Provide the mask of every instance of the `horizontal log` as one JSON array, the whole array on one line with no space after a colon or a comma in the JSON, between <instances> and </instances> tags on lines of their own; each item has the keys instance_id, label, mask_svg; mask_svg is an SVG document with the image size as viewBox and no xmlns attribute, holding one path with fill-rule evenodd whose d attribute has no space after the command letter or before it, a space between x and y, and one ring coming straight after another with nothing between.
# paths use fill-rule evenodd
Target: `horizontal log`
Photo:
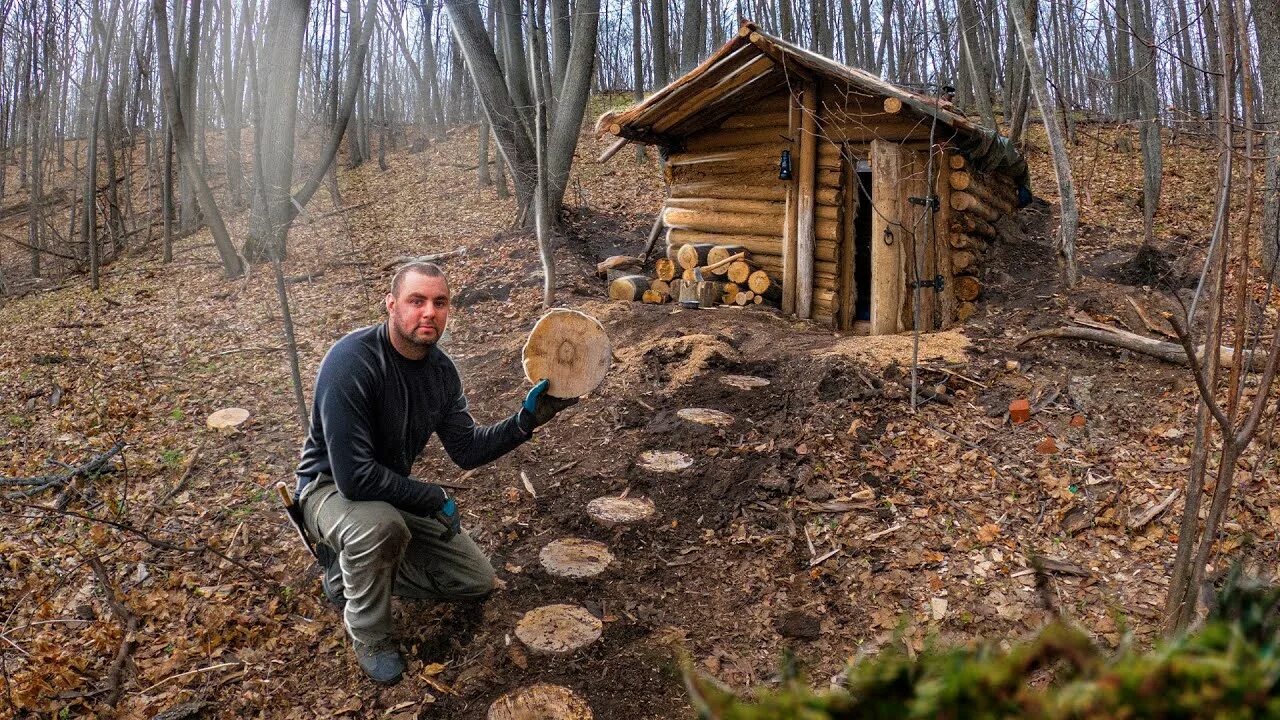
<instances>
[{"instance_id":1,"label":"horizontal log","mask_svg":"<svg viewBox=\"0 0 1280 720\"><path fill-rule=\"evenodd\" d=\"M643 303L650 304L661 304L667 302L669 299L669 295L650 289L643 292L641 299Z\"/></svg>"},{"instance_id":2,"label":"horizontal log","mask_svg":"<svg viewBox=\"0 0 1280 720\"><path fill-rule=\"evenodd\" d=\"M668 228L727 234L757 234L782 236L784 217L782 212L771 215L683 209L669 207L663 210L663 222Z\"/></svg>"},{"instance_id":3,"label":"horizontal log","mask_svg":"<svg viewBox=\"0 0 1280 720\"><path fill-rule=\"evenodd\" d=\"M954 292L957 299L963 302L972 302L980 296L982 289L981 282L971 276L964 275L955 277L953 282Z\"/></svg>"},{"instance_id":4,"label":"horizontal log","mask_svg":"<svg viewBox=\"0 0 1280 720\"><path fill-rule=\"evenodd\" d=\"M971 249L977 251L984 251L988 246L987 241L980 237L959 232L952 232L949 239L951 247L957 249Z\"/></svg>"},{"instance_id":5,"label":"horizontal log","mask_svg":"<svg viewBox=\"0 0 1280 720\"><path fill-rule=\"evenodd\" d=\"M1014 210L1014 198L1011 191L993 188L986 183L983 179L972 173L961 171L951 173L949 183L952 189L964 191L1002 213L1007 214Z\"/></svg>"},{"instance_id":6,"label":"horizontal log","mask_svg":"<svg viewBox=\"0 0 1280 720\"><path fill-rule=\"evenodd\" d=\"M752 272L756 270L755 266L745 261L740 260L729 264L727 268L726 275L729 281L741 286L746 284Z\"/></svg>"},{"instance_id":7,"label":"horizontal log","mask_svg":"<svg viewBox=\"0 0 1280 720\"><path fill-rule=\"evenodd\" d=\"M977 257L974 252L967 250L955 250L950 254L953 272L962 272L975 267Z\"/></svg>"},{"instance_id":8,"label":"horizontal log","mask_svg":"<svg viewBox=\"0 0 1280 720\"><path fill-rule=\"evenodd\" d=\"M779 126L771 126L740 129L727 129L721 128L702 132L685 139L684 145L687 152L734 148L743 148L768 144L779 148L790 147L789 127L785 123Z\"/></svg>"},{"instance_id":9,"label":"horizontal log","mask_svg":"<svg viewBox=\"0 0 1280 720\"><path fill-rule=\"evenodd\" d=\"M655 274L658 279L670 282L676 277L677 271L677 263L666 257L662 257L655 260Z\"/></svg>"},{"instance_id":10,"label":"horizontal log","mask_svg":"<svg viewBox=\"0 0 1280 720\"><path fill-rule=\"evenodd\" d=\"M707 256L707 264L712 267L708 270L710 274L717 276L723 276L728 272L730 265L723 264L720 262L733 255L745 252L745 248L739 245L722 244L724 245L717 245L711 249Z\"/></svg>"},{"instance_id":11,"label":"horizontal log","mask_svg":"<svg viewBox=\"0 0 1280 720\"><path fill-rule=\"evenodd\" d=\"M843 175L839 170L823 169L820 168L816 174L816 184L821 188L838 188L842 187L843 181Z\"/></svg>"},{"instance_id":12,"label":"horizontal log","mask_svg":"<svg viewBox=\"0 0 1280 720\"><path fill-rule=\"evenodd\" d=\"M970 302L960 302L956 308L956 317L959 322L966 322L976 311L976 307L974 303Z\"/></svg>"},{"instance_id":13,"label":"horizontal log","mask_svg":"<svg viewBox=\"0 0 1280 720\"><path fill-rule=\"evenodd\" d=\"M708 243L690 243L681 246L677 252L677 261L680 267L687 270L707 265L710 253L716 246Z\"/></svg>"},{"instance_id":14,"label":"horizontal log","mask_svg":"<svg viewBox=\"0 0 1280 720\"><path fill-rule=\"evenodd\" d=\"M843 202L842 191L840 187L818 187L815 194L815 200L818 205L823 205L841 207Z\"/></svg>"},{"instance_id":15,"label":"horizontal log","mask_svg":"<svg viewBox=\"0 0 1280 720\"><path fill-rule=\"evenodd\" d=\"M908 141L928 141L930 137L930 123L922 121L915 122L907 121L900 117L885 115L864 115L845 119L840 119L824 123L824 134L832 142L868 143L874 140L880 140L898 143ZM944 132L935 131L938 136Z\"/></svg>"},{"instance_id":16,"label":"horizontal log","mask_svg":"<svg viewBox=\"0 0 1280 720\"><path fill-rule=\"evenodd\" d=\"M631 275L618 278L611 282L609 286L609 297L614 300L633 301L640 300L645 292L650 290L650 279L643 275Z\"/></svg>"},{"instance_id":17,"label":"horizontal log","mask_svg":"<svg viewBox=\"0 0 1280 720\"><path fill-rule=\"evenodd\" d=\"M776 278L784 277L782 260L781 256L757 253L752 255L752 262L767 273ZM825 259L820 257L821 253L816 253L817 257L814 262L815 276L825 275L833 278L838 275L837 266L832 257Z\"/></svg>"},{"instance_id":18,"label":"horizontal log","mask_svg":"<svg viewBox=\"0 0 1280 720\"><path fill-rule=\"evenodd\" d=\"M714 198L771 201L785 201L786 188L783 182L774 178L772 183L768 184L745 182L731 182L706 180L674 184L670 188L671 198Z\"/></svg>"},{"instance_id":19,"label":"horizontal log","mask_svg":"<svg viewBox=\"0 0 1280 720\"><path fill-rule=\"evenodd\" d=\"M689 243L709 243L713 245L737 245L753 255L762 254L774 256L780 255L782 248L781 236L768 236L741 234L723 234L680 229L669 229L667 233L667 241L669 246L677 246Z\"/></svg>"},{"instance_id":20,"label":"horizontal log","mask_svg":"<svg viewBox=\"0 0 1280 720\"><path fill-rule=\"evenodd\" d=\"M760 112L758 107L750 110L734 114L721 123L720 129L729 129L779 126L785 128L789 126L789 112L785 110Z\"/></svg>"},{"instance_id":21,"label":"horizontal log","mask_svg":"<svg viewBox=\"0 0 1280 720\"><path fill-rule=\"evenodd\" d=\"M948 163L953 170L959 170L965 168L967 163L965 158L962 154L956 153L948 153Z\"/></svg>"},{"instance_id":22,"label":"horizontal log","mask_svg":"<svg viewBox=\"0 0 1280 720\"><path fill-rule=\"evenodd\" d=\"M771 215L780 215L785 212L785 203L764 200L714 198L673 198L665 200L665 206L669 208L677 208L702 211L745 213Z\"/></svg>"},{"instance_id":23,"label":"horizontal log","mask_svg":"<svg viewBox=\"0 0 1280 720\"><path fill-rule=\"evenodd\" d=\"M997 233L995 227L986 221L968 213L951 213L951 228L955 231L980 236L991 239L995 238Z\"/></svg>"},{"instance_id":24,"label":"horizontal log","mask_svg":"<svg viewBox=\"0 0 1280 720\"><path fill-rule=\"evenodd\" d=\"M961 191L952 191L950 199L950 205L953 210L972 213L991 224L999 219L1000 213L971 194Z\"/></svg>"},{"instance_id":25,"label":"horizontal log","mask_svg":"<svg viewBox=\"0 0 1280 720\"><path fill-rule=\"evenodd\" d=\"M756 165L774 165L780 157L772 151L774 143L743 148L689 152L671 153L667 159L667 165L673 167L710 165L717 164L732 164L737 167Z\"/></svg>"}]
</instances>

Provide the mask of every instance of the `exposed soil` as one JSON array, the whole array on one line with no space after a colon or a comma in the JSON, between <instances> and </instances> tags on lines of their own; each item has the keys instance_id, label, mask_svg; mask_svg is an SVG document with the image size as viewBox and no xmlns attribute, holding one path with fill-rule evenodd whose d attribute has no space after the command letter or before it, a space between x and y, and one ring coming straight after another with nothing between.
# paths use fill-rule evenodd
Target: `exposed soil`
<instances>
[{"instance_id":1,"label":"exposed soil","mask_svg":"<svg viewBox=\"0 0 1280 720\"><path fill-rule=\"evenodd\" d=\"M143 717L197 698L211 702L201 717L483 717L490 702L516 687L542 681L570 686L605 720L692 717L680 680L680 658L738 688L772 682L786 646L818 685L855 655L894 641L919 651L929 639L1017 638L1061 610L1113 645L1127 629L1142 643L1156 632L1181 500L1145 528L1128 528L1128 517L1180 486L1189 451L1193 391L1182 370L1116 349L1077 343L1016 343L1029 330L1061 324L1077 312L1130 326L1128 297L1157 308L1152 296L1110 279L1090 262L1110 249L1098 237L1082 244L1086 276L1078 290L1064 291L1052 260L1052 207L1041 200L1006 222L983 271L985 296L964 331L921 338L917 411L910 406L912 337L858 340L755 309L686 310L607 301L592 266L608 254L640 252L661 195L656 174L621 154L611 165L578 167L572 229L558 249L559 301L600 318L615 344L616 365L600 389L508 456L471 474L458 471L432 442L414 474L470 484L456 493L469 530L489 553L506 587L481 606L397 602L397 619L411 668L402 684L385 690L361 678L311 563L284 520L269 488L290 474L301 440L279 343L279 313L268 272L236 284L221 280L201 234L184 241L173 267L147 257L116 263L98 295L77 286L34 295L0 308L0 322L21 329L0 341L0 403L10 434L0 446L0 476L38 475L47 456L73 463L119 436L131 444L116 476L81 484L67 508L139 523L175 483L196 445L204 446L183 488L157 510L148 533L214 545L259 574L259 578L216 558L157 550L118 530L6 506L0 605L11 609L6 626L27 655L6 654L8 680L18 701L41 715L90 712L120 639L119 626L73 546L101 555L141 627L121 711ZM287 274L326 270L322 278L290 285L306 379L336 337L379 318L385 261L400 254L469 248L446 264L458 299L446 347L461 369L476 418L491 423L515 410L524 392L519 349L539 314L540 269L533 241L501 227L511 211L449 163L471 157L469 135L413 155L394 153L389 173L367 166L342 175L347 203L378 203L295 231ZM605 622L602 640L567 658L532 655L514 636L514 624L528 609L552 603L580 604ZM1261 540L1248 551L1255 562L1275 564L1275 456L1271 450L1250 455L1252 501L1233 515L1234 532ZM552 577L538 563L541 547L566 535L605 542L616 560L602 575L584 580ZM602 529L584 513L593 497L620 493L652 499L658 512L649 523ZM1034 552L1080 566L1051 580L1059 608L1042 607L1027 567ZM201 428L207 413L232 404L255 414L239 436L214 435ZM677 473L653 473L635 463L645 450L682 450L695 464ZM735 419L727 428L708 427L676 417L689 406L724 411ZM1003 417L1012 398L1031 400L1032 422L1010 426ZM766 377L771 385L743 391L718 381L727 374ZM90 619L31 625L71 617L80 605Z\"/></svg>"}]
</instances>

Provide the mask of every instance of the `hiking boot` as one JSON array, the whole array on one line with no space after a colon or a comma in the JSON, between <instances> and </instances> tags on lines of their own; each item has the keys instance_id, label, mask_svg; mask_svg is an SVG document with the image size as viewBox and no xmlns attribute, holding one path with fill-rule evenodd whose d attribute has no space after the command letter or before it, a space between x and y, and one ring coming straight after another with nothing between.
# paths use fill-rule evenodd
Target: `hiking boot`
<instances>
[{"instance_id":1,"label":"hiking boot","mask_svg":"<svg viewBox=\"0 0 1280 720\"><path fill-rule=\"evenodd\" d=\"M405 669L405 664L398 650L391 643L384 643L372 646L367 646L359 642L353 642L353 647L359 667L374 682L383 685L394 685L400 681Z\"/></svg>"}]
</instances>

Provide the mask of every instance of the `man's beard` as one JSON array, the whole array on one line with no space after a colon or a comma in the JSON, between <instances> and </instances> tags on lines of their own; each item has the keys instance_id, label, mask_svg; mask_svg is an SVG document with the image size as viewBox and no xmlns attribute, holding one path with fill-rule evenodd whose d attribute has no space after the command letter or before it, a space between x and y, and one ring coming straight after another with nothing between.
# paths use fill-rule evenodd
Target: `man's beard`
<instances>
[{"instance_id":1,"label":"man's beard","mask_svg":"<svg viewBox=\"0 0 1280 720\"><path fill-rule=\"evenodd\" d=\"M433 326L431 326L435 331L429 339L419 339L416 334L417 330L420 326L414 325L408 334L403 331L398 324L393 322L391 323L392 331L402 340L409 345L420 348L425 350L436 344L440 338L441 333Z\"/></svg>"}]
</instances>

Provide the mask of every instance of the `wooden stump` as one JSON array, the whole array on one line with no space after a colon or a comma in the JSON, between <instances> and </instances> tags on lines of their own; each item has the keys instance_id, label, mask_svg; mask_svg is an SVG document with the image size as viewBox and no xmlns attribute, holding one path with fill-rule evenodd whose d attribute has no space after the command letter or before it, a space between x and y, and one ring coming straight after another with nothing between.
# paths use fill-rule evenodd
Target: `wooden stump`
<instances>
[{"instance_id":1,"label":"wooden stump","mask_svg":"<svg viewBox=\"0 0 1280 720\"><path fill-rule=\"evenodd\" d=\"M654 472L676 472L688 468L693 464L693 460L686 454L676 451L662 451L650 450L642 453L638 463L641 467Z\"/></svg>"},{"instance_id":2,"label":"wooden stump","mask_svg":"<svg viewBox=\"0 0 1280 720\"><path fill-rule=\"evenodd\" d=\"M222 409L211 414L207 419L207 426L217 431L228 433L235 433L238 429L250 416L249 410L241 408L232 407Z\"/></svg>"},{"instance_id":3,"label":"wooden stump","mask_svg":"<svg viewBox=\"0 0 1280 720\"><path fill-rule=\"evenodd\" d=\"M750 390L770 385L770 381L764 378L754 376L738 375L724 375L718 379L722 384L742 390Z\"/></svg>"},{"instance_id":4,"label":"wooden stump","mask_svg":"<svg viewBox=\"0 0 1280 720\"><path fill-rule=\"evenodd\" d=\"M570 654L598 640L602 632L602 622L584 608L576 605L554 604L534 609L526 613L516 625L515 632L518 639L532 651L557 655Z\"/></svg>"},{"instance_id":5,"label":"wooden stump","mask_svg":"<svg viewBox=\"0 0 1280 720\"><path fill-rule=\"evenodd\" d=\"M727 427L733 425L734 419L732 415L717 410L705 408L685 408L677 411L677 416L684 420L703 425L715 427Z\"/></svg>"},{"instance_id":6,"label":"wooden stump","mask_svg":"<svg viewBox=\"0 0 1280 720\"><path fill-rule=\"evenodd\" d=\"M532 330L522 352L523 367L528 380L535 383L545 378L549 380L548 395L560 398L580 397L594 390L608 373L612 359L612 346L604 329L596 319L581 312L564 309L555 309L544 315Z\"/></svg>"},{"instance_id":7,"label":"wooden stump","mask_svg":"<svg viewBox=\"0 0 1280 720\"><path fill-rule=\"evenodd\" d=\"M598 524L605 527L611 527L639 522L650 518L655 510L653 502L645 498L639 498L615 496L603 496L590 501L587 506L587 512L590 518Z\"/></svg>"},{"instance_id":8,"label":"wooden stump","mask_svg":"<svg viewBox=\"0 0 1280 720\"><path fill-rule=\"evenodd\" d=\"M567 578L581 578L594 577L604 571L614 558L605 544L591 540L571 537L556 540L543 547L539 555L540 564L552 576Z\"/></svg>"},{"instance_id":9,"label":"wooden stump","mask_svg":"<svg viewBox=\"0 0 1280 720\"><path fill-rule=\"evenodd\" d=\"M593 715L587 702L567 688L561 686L545 684L536 684L512 691L500 697L490 705L487 715L487 720L593 720Z\"/></svg>"}]
</instances>

